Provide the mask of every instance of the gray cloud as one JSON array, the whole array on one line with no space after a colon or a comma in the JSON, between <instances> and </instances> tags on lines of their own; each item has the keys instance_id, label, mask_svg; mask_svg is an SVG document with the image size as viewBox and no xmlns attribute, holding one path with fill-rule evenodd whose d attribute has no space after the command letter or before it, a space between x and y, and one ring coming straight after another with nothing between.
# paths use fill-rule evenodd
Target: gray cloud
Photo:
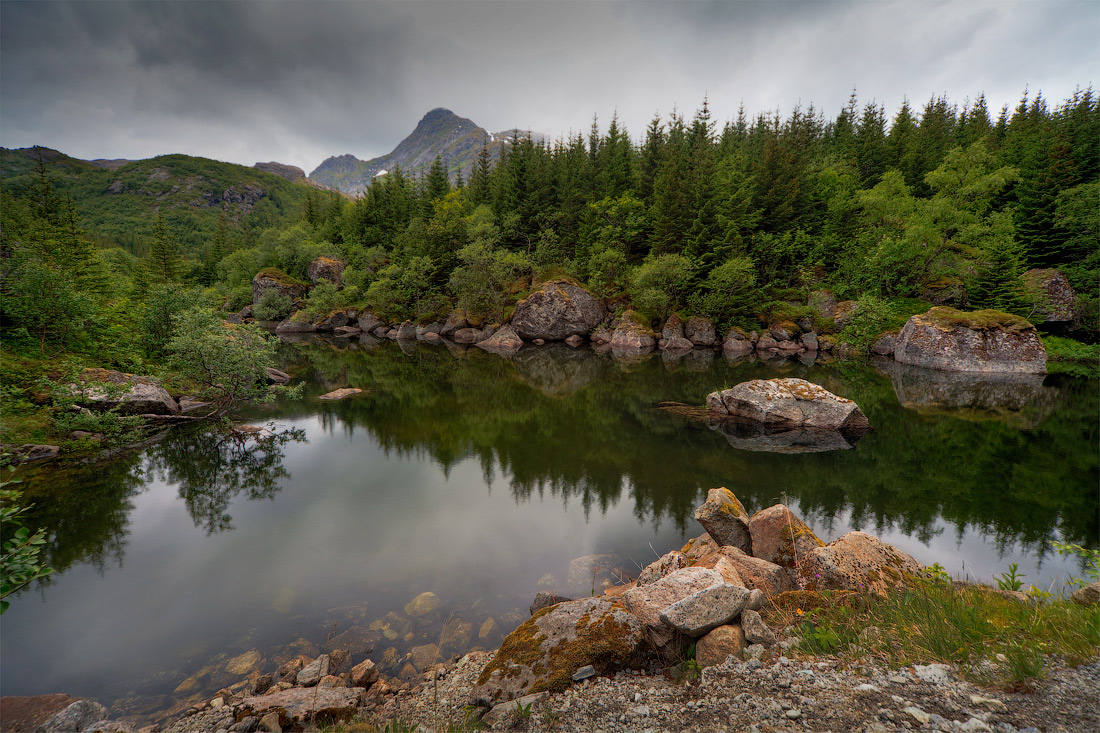
<instances>
[{"instance_id":1,"label":"gray cloud","mask_svg":"<svg viewBox=\"0 0 1100 733\"><path fill-rule=\"evenodd\" d=\"M390 151L428 109L443 105L493 131L515 126L556 134L586 130L596 113L604 126L614 112L636 137L656 112L666 115L675 107L690 117L706 94L718 120L734 117L742 100L750 114L813 104L832 118L856 87L861 101L877 100L892 114L905 96L916 105L945 92L955 103L984 91L993 109L1016 102L1026 84L1056 103L1093 79L1089 75L1100 66L1100 16L1094 2L973 1L907 2L530 3L232 2L56 3L7 0L0 4L0 143L8 148L41 143L79 157L144 157L176 151L244 163L274 159L312 169L326 156L350 152L365 158Z\"/></svg>"}]
</instances>

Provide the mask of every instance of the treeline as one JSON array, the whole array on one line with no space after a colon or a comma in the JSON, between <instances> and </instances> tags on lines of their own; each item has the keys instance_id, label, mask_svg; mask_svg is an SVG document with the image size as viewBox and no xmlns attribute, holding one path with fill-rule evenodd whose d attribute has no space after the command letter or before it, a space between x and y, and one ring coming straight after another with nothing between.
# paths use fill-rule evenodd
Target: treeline
<instances>
[{"instance_id":1,"label":"treeline","mask_svg":"<svg viewBox=\"0 0 1100 733\"><path fill-rule=\"evenodd\" d=\"M684 309L728 324L754 318L773 293L786 289L831 288L839 297L920 298L974 308L991 307L1035 317L1035 304L1018 278L1029 267L1059 267L1075 286L1087 331L1097 329L1096 285L1100 274L1100 104L1090 87L1051 110L1041 94L991 118L983 96L961 106L933 97L918 112L905 103L890 120L879 104L858 105L855 96L833 121L811 108L733 120L718 127L705 102L690 120L678 115L653 119L637 143L614 118L603 135L594 120L591 133L551 143L514 138L495 166L484 152L469 179L452 185L440 160L424 178L413 180L397 169L376 179L360 199L340 206L312 202L298 227L268 234L259 246L231 254L217 265L218 279L234 304L244 303L248 278L262 267L274 266L300 278L312 257L323 254L345 260L346 304L366 305L390 317L437 318L455 303L491 318L500 318L524 277L542 271L569 274L607 296L626 294L634 306L656 319Z\"/></svg>"},{"instance_id":2,"label":"treeline","mask_svg":"<svg viewBox=\"0 0 1100 733\"><path fill-rule=\"evenodd\" d=\"M252 301L251 278L270 266L303 280L310 262L323 254L346 262L341 291L318 285L306 303L310 313L343 306L367 307L390 319L439 320L457 304L474 316L501 320L538 278L571 276L613 302L634 308L657 323L673 311L709 316L722 326L767 323L776 307L820 288L882 308L920 308L914 298L972 308L992 307L1034 318L1042 316L1018 277L1029 267L1058 267L1077 291L1078 337L1094 341L1099 327L1097 285L1100 274L1100 102L1090 87L1052 108L1040 94L991 117L983 96L959 106L940 96L916 110L906 102L890 119L881 105L851 100L834 120L812 107L716 123L705 100L692 117L654 118L637 141L613 118L604 133L594 120L590 134L547 142L516 136L495 164L485 149L468 180L451 181L443 159L417 180L396 169L374 180L363 196L353 202L305 187L298 221L263 228L223 215L202 243L178 228L186 209L166 207L149 221L140 259L129 248L104 248L84 234L75 205L61 196L43 161L13 190L3 191L0 254L3 323L8 341L25 335L42 352L49 341L110 353L124 349L129 360L156 359L171 334L171 315L201 299L233 311Z\"/></svg>"}]
</instances>

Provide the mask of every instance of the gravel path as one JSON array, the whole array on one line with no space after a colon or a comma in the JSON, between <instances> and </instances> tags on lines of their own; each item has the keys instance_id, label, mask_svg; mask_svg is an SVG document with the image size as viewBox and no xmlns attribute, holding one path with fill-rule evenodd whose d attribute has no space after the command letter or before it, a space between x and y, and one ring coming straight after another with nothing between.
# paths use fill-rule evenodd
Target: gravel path
<instances>
[{"instance_id":1,"label":"gravel path","mask_svg":"<svg viewBox=\"0 0 1100 733\"><path fill-rule=\"evenodd\" d=\"M835 661L799 661L781 657L766 661L733 661L703 671L700 679L680 685L659 674L621 673L612 678L591 678L568 690L533 702L529 718L514 714L515 703L496 707L486 718L493 730L622 732L635 730L639 733L749 731L934 731L1077 731L1093 733L1100 730L1100 660L1073 669L1053 660L1048 675L1033 693L1012 693L981 688L957 678L949 667L936 665L891 671L871 662L840 668ZM437 672L436 680L380 698L364 717L379 725L395 719L418 722L426 730L440 729L462 720L470 686L492 655L476 652Z\"/></svg>"}]
</instances>

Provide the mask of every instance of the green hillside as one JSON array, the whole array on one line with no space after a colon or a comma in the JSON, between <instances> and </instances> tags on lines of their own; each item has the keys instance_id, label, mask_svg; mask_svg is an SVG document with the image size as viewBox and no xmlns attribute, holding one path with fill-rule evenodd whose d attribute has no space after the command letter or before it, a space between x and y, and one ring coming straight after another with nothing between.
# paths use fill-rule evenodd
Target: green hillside
<instances>
[{"instance_id":1,"label":"green hillside","mask_svg":"<svg viewBox=\"0 0 1100 733\"><path fill-rule=\"evenodd\" d=\"M294 183L274 174L235 164L177 154L127 162L113 170L92 162L75 159L48 148L0 149L0 187L17 198L35 189L39 180L39 155L58 195L71 197L87 231L104 244L118 245L140 254L152 238L156 213L161 213L186 252L200 250L213 233L223 212L230 226L247 233L286 223L301 214L308 198L332 196L304 183Z\"/></svg>"}]
</instances>

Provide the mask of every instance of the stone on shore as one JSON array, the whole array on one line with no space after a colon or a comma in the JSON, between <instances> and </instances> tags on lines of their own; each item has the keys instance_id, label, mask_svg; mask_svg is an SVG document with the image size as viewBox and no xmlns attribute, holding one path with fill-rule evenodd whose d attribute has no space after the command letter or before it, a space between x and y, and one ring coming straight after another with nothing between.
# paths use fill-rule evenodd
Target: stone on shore
<instances>
[{"instance_id":1,"label":"stone on shore","mask_svg":"<svg viewBox=\"0 0 1100 733\"><path fill-rule=\"evenodd\" d=\"M751 380L722 391L710 393L706 400L709 412L716 417L755 421L768 426L837 430L844 432L863 432L871 428L867 418L853 401L836 395L815 384L795 377L765 380Z\"/></svg>"},{"instance_id":2,"label":"stone on shore","mask_svg":"<svg viewBox=\"0 0 1100 733\"><path fill-rule=\"evenodd\" d=\"M621 317L618 325L613 332L610 342L611 349L626 352L641 352L648 351L654 348L656 340L652 331L649 326L643 323L643 319L633 311L626 311Z\"/></svg>"},{"instance_id":3,"label":"stone on shore","mask_svg":"<svg viewBox=\"0 0 1100 733\"><path fill-rule=\"evenodd\" d=\"M811 549L799 564L799 569L808 590L840 589L855 590L865 590L882 594L904 582L906 578L917 574L923 568L914 558L873 536L862 532L855 531L846 534L828 545Z\"/></svg>"},{"instance_id":4,"label":"stone on shore","mask_svg":"<svg viewBox=\"0 0 1100 733\"><path fill-rule=\"evenodd\" d=\"M788 568L800 567L811 551L824 546L823 542L796 516L784 505L779 504L756 512L749 520L749 527L752 538L753 557Z\"/></svg>"},{"instance_id":5,"label":"stone on shore","mask_svg":"<svg viewBox=\"0 0 1100 733\"><path fill-rule=\"evenodd\" d=\"M731 585L722 582L696 592L668 606L660 612L659 617L662 622L691 637L698 637L719 626L727 624L739 616L749 596L749 589Z\"/></svg>"},{"instance_id":6,"label":"stone on shore","mask_svg":"<svg viewBox=\"0 0 1100 733\"><path fill-rule=\"evenodd\" d=\"M529 612L532 616L539 611L545 608L564 602L574 600L548 591L538 591L529 608Z\"/></svg>"},{"instance_id":7,"label":"stone on shore","mask_svg":"<svg viewBox=\"0 0 1100 733\"><path fill-rule=\"evenodd\" d=\"M351 684L356 687L368 688L379 679L379 672L373 660L367 659L352 668L351 673Z\"/></svg>"},{"instance_id":8,"label":"stone on shore","mask_svg":"<svg viewBox=\"0 0 1100 733\"><path fill-rule=\"evenodd\" d=\"M678 570L652 583L631 589L621 596L624 607L647 627L654 645L659 649L666 647L675 637L675 631L661 620L661 612L673 604L701 590L724 582L721 574L712 569L691 567Z\"/></svg>"},{"instance_id":9,"label":"stone on shore","mask_svg":"<svg viewBox=\"0 0 1100 733\"><path fill-rule=\"evenodd\" d=\"M306 687L310 687L315 685L325 676L329 674L330 670L330 656L327 654L322 654L315 660L303 668L296 676L296 681L299 686Z\"/></svg>"},{"instance_id":10,"label":"stone on shore","mask_svg":"<svg viewBox=\"0 0 1100 733\"><path fill-rule=\"evenodd\" d=\"M586 290L578 285L567 280L552 280L546 282L537 290L517 304L511 322L516 334L522 339L530 341L541 339L548 341L560 341L575 335L584 336L605 319L606 311L602 303Z\"/></svg>"},{"instance_id":11,"label":"stone on shore","mask_svg":"<svg viewBox=\"0 0 1100 733\"><path fill-rule=\"evenodd\" d=\"M593 665L598 674L607 674L640 661L645 649L645 629L637 618L601 598L588 598L558 604L537 613L506 637L493 659L483 670L471 694L472 700L482 700L492 705L542 691L557 692L570 687L572 673L584 665Z\"/></svg>"},{"instance_id":12,"label":"stone on shore","mask_svg":"<svg viewBox=\"0 0 1100 733\"><path fill-rule=\"evenodd\" d=\"M5 730L20 731L34 731L43 727L46 722L79 700L66 694L48 694L35 696L0 696L0 719Z\"/></svg>"},{"instance_id":13,"label":"stone on shore","mask_svg":"<svg viewBox=\"0 0 1100 733\"><path fill-rule=\"evenodd\" d=\"M750 644L761 644L767 647L773 645L776 640L775 634L756 610L751 610L746 607L741 613L740 624L746 640Z\"/></svg>"},{"instance_id":14,"label":"stone on shore","mask_svg":"<svg viewBox=\"0 0 1100 733\"><path fill-rule=\"evenodd\" d=\"M674 550L667 553L643 569L639 575L636 582L637 586L643 586L654 582L678 570L688 566L689 562L683 553Z\"/></svg>"},{"instance_id":15,"label":"stone on shore","mask_svg":"<svg viewBox=\"0 0 1100 733\"><path fill-rule=\"evenodd\" d=\"M1074 602L1084 606L1095 606L1100 605L1100 581L1096 581L1078 589L1071 594L1071 598Z\"/></svg>"},{"instance_id":16,"label":"stone on shore","mask_svg":"<svg viewBox=\"0 0 1100 733\"><path fill-rule=\"evenodd\" d=\"M939 305L922 314L912 316L898 335L893 358L901 363L945 371L1039 374L1046 373L1046 352L1034 326L1022 317L991 310L965 312Z\"/></svg>"},{"instance_id":17,"label":"stone on shore","mask_svg":"<svg viewBox=\"0 0 1100 733\"><path fill-rule=\"evenodd\" d=\"M707 501L698 507L693 516L699 522L719 546L735 546L748 554L752 555L752 541L748 523L749 516L744 507L734 494L725 487L709 489Z\"/></svg>"},{"instance_id":18,"label":"stone on shore","mask_svg":"<svg viewBox=\"0 0 1100 733\"><path fill-rule=\"evenodd\" d=\"M716 341L716 337L714 325L709 319L702 317L690 317L684 327L684 334L686 339L696 346L702 346L706 347L713 346Z\"/></svg>"},{"instance_id":19,"label":"stone on shore","mask_svg":"<svg viewBox=\"0 0 1100 733\"><path fill-rule=\"evenodd\" d=\"M732 654L739 657L747 645L745 635L740 625L730 624L717 627L696 641L696 662L702 668L720 665Z\"/></svg>"},{"instance_id":20,"label":"stone on shore","mask_svg":"<svg viewBox=\"0 0 1100 733\"><path fill-rule=\"evenodd\" d=\"M95 368L85 368L80 376L81 384L75 387L78 404L97 411L106 411L117 409L123 415L153 414L158 415L174 415L179 413L178 405L165 389L150 377L124 373L114 370Z\"/></svg>"},{"instance_id":21,"label":"stone on shore","mask_svg":"<svg viewBox=\"0 0 1100 733\"><path fill-rule=\"evenodd\" d=\"M239 714L253 716L262 719L273 713L278 716L278 722L282 729L299 729L313 720L331 723L352 719L358 711L361 690L357 688L324 687L308 688L297 687L260 696L244 698L239 704Z\"/></svg>"},{"instance_id":22,"label":"stone on shore","mask_svg":"<svg viewBox=\"0 0 1100 733\"><path fill-rule=\"evenodd\" d=\"M510 356L518 352L523 345L523 341L517 334L512 325L508 324L496 331L493 335L486 339L476 343L476 346L490 352L505 356Z\"/></svg>"}]
</instances>

